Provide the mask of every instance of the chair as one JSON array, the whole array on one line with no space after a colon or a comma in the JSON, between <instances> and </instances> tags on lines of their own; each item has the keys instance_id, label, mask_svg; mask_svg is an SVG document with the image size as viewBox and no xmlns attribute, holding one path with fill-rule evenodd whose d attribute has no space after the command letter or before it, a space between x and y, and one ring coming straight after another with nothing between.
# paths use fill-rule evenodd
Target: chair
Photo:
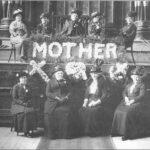
<instances>
[{"instance_id":1,"label":"chair","mask_svg":"<svg viewBox=\"0 0 150 150\"><path fill-rule=\"evenodd\" d=\"M13 43L11 43L11 51L8 61L9 62L11 58L13 53L14 53L14 59L16 63L16 51L15 44Z\"/></svg>"}]
</instances>

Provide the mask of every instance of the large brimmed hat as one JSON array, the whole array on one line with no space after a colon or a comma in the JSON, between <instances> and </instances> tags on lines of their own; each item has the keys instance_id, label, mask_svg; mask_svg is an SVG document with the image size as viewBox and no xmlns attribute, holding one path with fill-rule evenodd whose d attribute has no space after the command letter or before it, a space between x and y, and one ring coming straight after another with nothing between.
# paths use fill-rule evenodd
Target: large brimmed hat
<instances>
[{"instance_id":1,"label":"large brimmed hat","mask_svg":"<svg viewBox=\"0 0 150 150\"><path fill-rule=\"evenodd\" d=\"M98 16L100 17L101 16L100 12L96 12L98 11L94 12L91 14L91 18L94 18Z\"/></svg>"},{"instance_id":2,"label":"large brimmed hat","mask_svg":"<svg viewBox=\"0 0 150 150\"><path fill-rule=\"evenodd\" d=\"M74 13L75 13L79 16L83 15L82 14L82 11L76 8L71 11L71 14Z\"/></svg>"},{"instance_id":3,"label":"large brimmed hat","mask_svg":"<svg viewBox=\"0 0 150 150\"><path fill-rule=\"evenodd\" d=\"M48 18L48 15L50 15L46 12L47 13L43 13L40 15L40 19L44 18Z\"/></svg>"},{"instance_id":4,"label":"large brimmed hat","mask_svg":"<svg viewBox=\"0 0 150 150\"><path fill-rule=\"evenodd\" d=\"M137 66L136 68L131 71L131 75L135 75L142 76L144 75L145 71L144 67L140 66Z\"/></svg>"},{"instance_id":5,"label":"large brimmed hat","mask_svg":"<svg viewBox=\"0 0 150 150\"><path fill-rule=\"evenodd\" d=\"M52 74L53 74L59 71L64 71L62 67L58 65L56 65L53 69Z\"/></svg>"},{"instance_id":6,"label":"large brimmed hat","mask_svg":"<svg viewBox=\"0 0 150 150\"><path fill-rule=\"evenodd\" d=\"M13 16L14 18L19 14L23 15L21 14L23 13L22 9L16 9L15 11L14 9Z\"/></svg>"},{"instance_id":7,"label":"large brimmed hat","mask_svg":"<svg viewBox=\"0 0 150 150\"><path fill-rule=\"evenodd\" d=\"M137 12L134 11L130 11L130 13L129 11L126 17L126 18L129 17L133 18L137 16Z\"/></svg>"}]
</instances>

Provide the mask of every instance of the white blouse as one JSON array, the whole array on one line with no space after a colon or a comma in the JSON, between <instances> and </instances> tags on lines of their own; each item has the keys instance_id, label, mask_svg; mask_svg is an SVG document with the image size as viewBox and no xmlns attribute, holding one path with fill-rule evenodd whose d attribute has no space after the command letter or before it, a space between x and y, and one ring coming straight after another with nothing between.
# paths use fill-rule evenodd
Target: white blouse
<instances>
[{"instance_id":1,"label":"white blouse","mask_svg":"<svg viewBox=\"0 0 150 150\"><path fill-rule=\"evenodd\" d=\"M89 93L91 94L95 94L98 88L98 81L97 80L93 80L93 82L91 84L89 90L90 88Z\"/></svg>"}]
</instances>

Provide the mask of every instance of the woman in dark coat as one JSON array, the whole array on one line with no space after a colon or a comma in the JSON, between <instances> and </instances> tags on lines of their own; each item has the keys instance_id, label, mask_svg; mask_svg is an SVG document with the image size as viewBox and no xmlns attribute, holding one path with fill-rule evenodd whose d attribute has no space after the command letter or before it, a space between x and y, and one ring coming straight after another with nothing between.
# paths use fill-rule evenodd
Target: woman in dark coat
<instances>
[{"instance_id":1,"label":"woman in dark coat","mask_svg":"<svg viewBox=\"0 0 150 150\"><path fill-rule=\"evenodd\" d=\"M37 32L38 34L42 34L44 36L52 36L53 32L53 31L50 25L48 17L48 13L42 13L40 16L41 22L42 23L38 24L37 28Z\"/></svg>"},{"instance_id":2,"label":"woman in dark coat","mask_svg":"<svg viewBox=\"0 0 150 150\"><path fill-rule=\"evenodd\" d=\"M133 70L131 76L132 82L129 83L124 90L123 95L123 99L119 106L117 108L115 112L112 127L112 135L121 135L123 140L136 138L149 131L147 130L150 129L150 123L149 114L150 116L149 106L147 102L146 101L145 96L146 92L145 85L142 81L141 83L142 68L138 67L137 68Z\"/></svg>"},{"instance_id":3,"label":"woman in dark coat","mask_svg":"<svg viewBox=\"0 0 150 150\"><path fill-rule=\"evenodd\" d=\"M84 34L84 29L81 22L80 17L82 13L82 12L77 9L73 9L75 10L72 10L70 19L68 22L68 19L65 23L63 28L61 32L61 35L72 36L80 36Z\"/></svg>"},{"instance_id":4,"label":"woman in dark coat","mask_svg":"<svg viewBox=\"0 0 150 150\"><path fill-rule=\"evenodd\" d=\"M113 117L113 113L116 107L117 102L115 101L118 99L117 96L117 91L114 91L117 89L113 86L112 82L109 81L107 77L102 74L104 73L99 73L95 67L93 67L90 74L91 74L91 76L88 80L87 82L87 86L85 94L85 98L84 100L83 107L79 110L79 114L81 118L82 122L84 135L92 136L96 136L105 135L110 133L111 124Z\"/></svg>"},{"instance_id":5,"label":"woman in dark coat","mask_svg":"<svg viewBox=\"0 0 150 150\"><path fill-rule=\"evenodd\" d=\"M14 124L15 130L17 133L22 132L24 132L25 137L26 136L31 135L29 131L36 129L36 117L34 109L32 105L31 96L31 90L27 85L27 74L25 73L20 73L19 78L20 82L18 84L14 85L12 93L13 99L11 110L11 112L13 116L14 120Z\"/></svg>"},{"instance_id":6,"label":"woman in dark coat","mask_svg":"<svg viewBox=\"0 0 150 150\"><path fill-rule=\"evenodd\" d=\"M137 28L135 24L134 23L134 19L136 16L137 15L136 12L135 12L132 11L128 13L125 19L127 23L121 30L118 37L115 38L115 42L119 44L120 46L120 44L125 46L125 49L132 46L134 40L136 35Z\"/></svg>"},{"instance_id":7,"label":"woman in dark coat","mask_svg":"<svg viewBox=\"0 0 150 150\"><path fill-rule=\"evenodd\" d=\"M60 66L56 66L54 69L54 71L51 79L48 83L46 88L46 92L47 100L45 103L44 111L45 125L45 133L46 137L51 138L69 138L69 120L70 112L69 99L69 95L70 95L67 82L64 77L64 73L62 69Z\"/></svg>"}]
</instances>

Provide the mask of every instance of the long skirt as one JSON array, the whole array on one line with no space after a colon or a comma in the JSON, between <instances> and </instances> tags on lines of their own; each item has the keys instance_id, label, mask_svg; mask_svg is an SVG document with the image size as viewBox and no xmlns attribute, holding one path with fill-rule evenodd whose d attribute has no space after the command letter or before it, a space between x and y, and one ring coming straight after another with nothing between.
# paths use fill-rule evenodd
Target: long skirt
<instances>
[{"instance_id":1,"label":"long skirt","mask_svg":"<svg viewBox=\"0 0 150 150\"><path fill-rule=\"evenodd\" d=\"M27 132L32 131L36 129L36 116L35 112L30 112L26 113L19 113L15 115L14 116L14 125L15 131L19 133L20 132L29 133Z\"/></svg>"},{"instance_id":2,"label":"long skirt","mask_svg":"<svg viewBox=\"0 0 150 150\"><path fill-rule=\"evenodd\" d=\"M18 60L21 58L27 61L29 57L30 59L32 56L33 43L30 38L26 38L24 39L18 36L16 37L11 38L11 43L15 46L16 52L17 61Z\"/></svg>"},{"instance_id":3,"label":"long skirt","mask_svg":"<svg viewBox=\"0 0 150 150\"><path fill-rule=\"evenodd\" d=\"M52 139L63 139L70 138L70 116L71 110L69 106L61 105L63 106L57 106L53 112L54 113L48 114L44 114L45 130L45 136Z\"/></svg>"},{"instance_id":4,"label":"long skirt","mask_svg":"<svg viewBox=\"0 0 150 150\"><path fill-rule=\"evenodd\" d=\"M112 126L112 135L118 136L116 135L119 135L124 136L129 139L132 139L137 138L143 136L145 136L150 133L150 117L149 119L150 113L150 107L144 104L138 103L133 104L129 106L127 106L123 103L121 103L118 107L115 112L113 121Z\"/></svg>"},{"instance_id":5,"label":"long skirt","mask_svg":"<svg viewBox=\"0 0 150 150\"><path fill-rule=\"evenodd\" d=\"M82 107L79 111L79 114L81 118L82 122L81 121L83 132L84 132L83 135L90 136L101 136L110 134L111 124L113 116L112 114L113 114L112 110L111 110L108 108L101 106L95 106L93 107L85 107L87 108Z\"/></svg>"}]
</instances>

